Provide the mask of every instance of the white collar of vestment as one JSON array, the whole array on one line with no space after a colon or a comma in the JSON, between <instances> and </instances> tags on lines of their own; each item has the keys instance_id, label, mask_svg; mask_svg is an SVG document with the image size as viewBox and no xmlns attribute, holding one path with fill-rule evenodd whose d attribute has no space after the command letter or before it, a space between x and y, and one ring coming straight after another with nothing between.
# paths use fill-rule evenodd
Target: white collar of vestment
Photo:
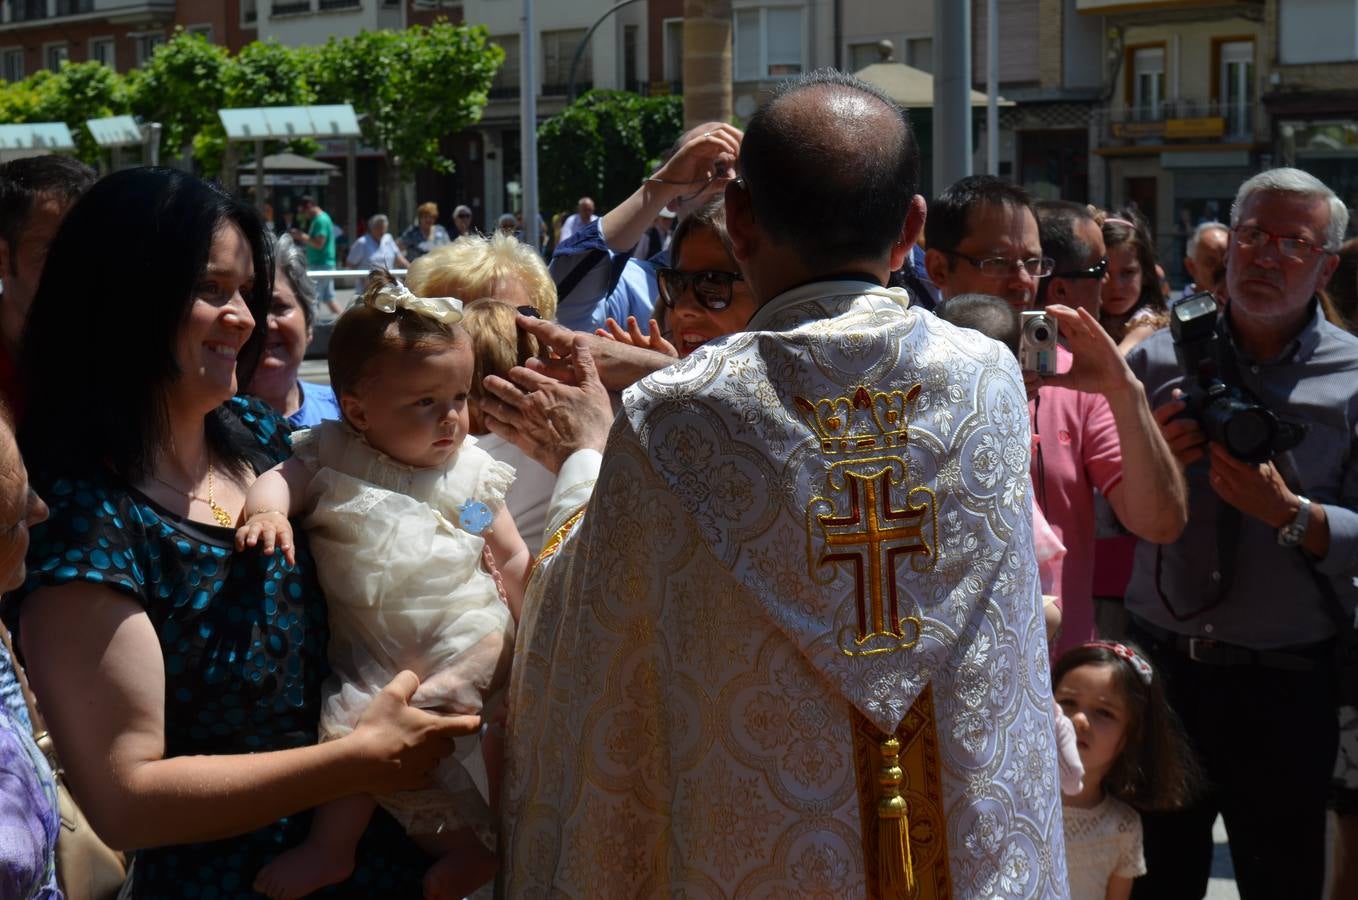
<instances>
[{"instance_id":1,"label":"white collar of vestment","mask_svg":"<svg viewBox=\"0 0 1358 900\"><path fill-rule=\"evenodd\" d=\"M872 281L846 279L809 282L785 291L760 307L752 317L746 327L746 331L766 331L783 330L794 324L784 321L784 314L796 307L814 303L824 305L824 301L837 301L830 306L846 305L861 297L870 296L888 300L905 310L911 302L910 294L903 288L885 288Z\"/></svg>"}]
</instances>

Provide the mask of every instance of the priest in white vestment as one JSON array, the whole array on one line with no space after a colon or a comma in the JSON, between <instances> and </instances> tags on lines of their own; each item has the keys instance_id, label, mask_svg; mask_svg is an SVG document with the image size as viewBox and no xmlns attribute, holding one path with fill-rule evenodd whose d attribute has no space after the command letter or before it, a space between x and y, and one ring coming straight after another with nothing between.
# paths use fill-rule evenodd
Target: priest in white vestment
<instances>
[{"instance_id":1,"label":"priest in white vestment","mask_svg":"<svg viewBox=\"0 0 1358 900\"><path fill-rule=\"evenodd\" d=\"M525 601L512 674L504 810L508 897L1066 897L1067 892L1046 644L1032 540L1027 403L1014 357L999 344L907 307L908 295L880 287L918 235L924 208L908 176L889 237L838 261L769 226L778 204L760 203L761 190L797 190L797 161L769 173L784 135L815 133L843 146L840 217L884 215L874 175L896 155L917 166L905 118L886 99L844 76L817 73L784 90L751 121L741 152L743 182L727 188L727 217L736 258L762 305L744 332L719 339L629 388L602 455L585 443L562 464L543 553ZM536 399L493 387L509 406L487 412L494 429L509 432L518 414L567 395L535 377Z\"/></svg>"}]
</instances>

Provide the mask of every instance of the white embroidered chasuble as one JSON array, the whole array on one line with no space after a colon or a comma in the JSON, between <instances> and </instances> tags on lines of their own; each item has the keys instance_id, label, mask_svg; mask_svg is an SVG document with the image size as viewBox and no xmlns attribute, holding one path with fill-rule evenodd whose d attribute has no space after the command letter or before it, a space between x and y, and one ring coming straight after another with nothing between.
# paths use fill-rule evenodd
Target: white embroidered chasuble
<instances>
[{"instance_id":1,"label":"white embroidered chasuble","mask_svg":"<svg viewBox=\"0 0 1358 900\"><path fill-rule=\"evenodd\" d=\"M513 666L504 810L509 897L813 897L897 896L879 883L876 802L882 738L900 737L912 869L922 898L1065 897L1067 893L1048 667L1030 514L1027 405L1015 360L1001 345L902 305L903 295L860 282L821 282L787 292L759 310L746 332L720 339L628 390L595 485L563 472L548 523L549 542L528 590Z\"/></svg>"}]
</instances>

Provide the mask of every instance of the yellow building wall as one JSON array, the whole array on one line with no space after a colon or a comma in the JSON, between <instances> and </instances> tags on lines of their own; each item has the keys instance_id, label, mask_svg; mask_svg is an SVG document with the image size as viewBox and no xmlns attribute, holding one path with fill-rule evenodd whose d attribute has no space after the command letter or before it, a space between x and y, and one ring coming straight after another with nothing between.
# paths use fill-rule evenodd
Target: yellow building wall
<instances>
[{"instance_id":1,"label":"yellow building wall","mask_svg":"<svg viewBox=\"0 0 1358 900\"><path fill-rule=\"evenodd\" d=\"M1262 23L1237 18L1199 23L1179 23L1161 26L1133 26L1125 29L1124 48L1150 44L1163 44L1166 52L1166 100L1182 99L1204 104L1212 100L1213 59L1212 44L1214 38L1253 38L1256 45L1256 78L1262 78L1267 62L1269 48L1264 39L1265 28ZM1130 55L1125 53L1117 89L1111 101L1115 108L1123 108L1132 76ZM1261 92L1262 84L1256 82L1256 97Z\"/></svg>"}]
</instances>

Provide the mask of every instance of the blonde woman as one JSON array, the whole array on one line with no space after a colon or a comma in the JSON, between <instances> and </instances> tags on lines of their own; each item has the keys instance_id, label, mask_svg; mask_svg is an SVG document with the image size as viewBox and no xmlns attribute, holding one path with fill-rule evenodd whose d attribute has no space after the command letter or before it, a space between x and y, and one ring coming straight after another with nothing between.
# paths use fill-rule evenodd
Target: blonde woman
<instances>
[{"instance_id":1,"label":"blonde woman","mask_svg":"<svg viewBox=\"0 0 1358 900\"><path fill-rule=\"evenodd\" d=\"M556 287L541 257L529 246L509 235L498 233L488 236L467 236L447 246L438 248L412 262L407 281L408 288L419 297L452 296L467 302L485 297L492 297L513 307L531 308L536 317L554 321L557 307Z\"/></svg>"}]
</instances>

